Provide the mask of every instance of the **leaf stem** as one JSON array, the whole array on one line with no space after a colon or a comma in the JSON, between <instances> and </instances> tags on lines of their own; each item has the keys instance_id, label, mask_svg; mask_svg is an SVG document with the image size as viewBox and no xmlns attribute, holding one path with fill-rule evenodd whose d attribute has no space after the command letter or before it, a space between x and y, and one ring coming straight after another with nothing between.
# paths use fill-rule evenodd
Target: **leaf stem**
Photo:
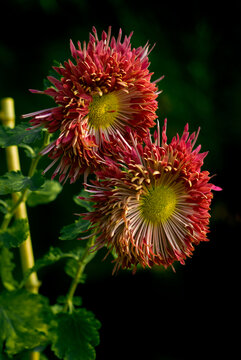
<instances>
[{"instance_id":1,"label":"leaf stem","mask_svg":"<svg viewBox=\"0 0 241 360\"><path fill-rule=\"evenodd\" d=\"M70 312L72 312L73 306L72 300L79 282L79 280L86 266L93 257L91 256L90 255L90 248L94 245L95 235L93 235L89 240L86 245L86 247L78 262L78 265L75 276L72 281L68 292L66 297L66 301L63 310L65 313L69 308Z\"/></svg>"},{"instance_id":2,"label":"leaf stem","mask_svg":"<svg viewBox=\"0 0 241 360\"><path fill-rule=\"evenodd\" d=\"M14 214L16 209L17 209L21 202L22 203L24 201L25 191L17 198L16 198L13 204L13 205L8 211L5 215L3 219L2 225L1 226L1 230L5 230L7 229L12 218Z\"/></svg>"},{"instance_id":3,"label":"leaf stem","mask_svg":"<svg viewBox=\"0 0 241 360\"><path fill-rule=\"evenodd\" d=\"M31 177L33 176L36 169L39 161L41 158L42 157L41 152L49 143L51 135L51 134L46 131L45 134L43 142L43 145L38 154L35 158L33 158L31 163L29 171L28 176Z\"/></svg>"}]
</instances>

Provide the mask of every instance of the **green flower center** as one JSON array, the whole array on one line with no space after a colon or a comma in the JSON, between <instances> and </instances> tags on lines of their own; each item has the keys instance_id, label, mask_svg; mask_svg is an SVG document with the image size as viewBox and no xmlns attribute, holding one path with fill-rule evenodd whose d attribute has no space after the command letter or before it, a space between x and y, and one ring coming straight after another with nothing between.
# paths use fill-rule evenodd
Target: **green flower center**
<instances>
[{"instance_id":1,"label":"green flower center","mask_svg":"<svg viewBox=\"0 0 241 360\"><path fill-rule=\"evenodd\" d=\"M160 185L154 188L149 189L148 193L140 198L140 205L143 216L145 220L149 221L154 224L158 223L162 223L166 222L173 213L175 209L177 201L177 196L175 191L171 187L163 185Z\"/></svg>"},{"instance_id":2,"label":"green flower center","mask_svg":"<svg viewBox=\"0 0 241 360\"><path fill-rule=\"evenodd\" d=\"M101 129L105 129L107 128L114 123L117 116L118 115L119 105L118 97L113 93L109 93L101 96L97 95L93 95L93 99L89 105L89 121L90 125L96 129L103 128Z\"/></svg>"}]
</instances>

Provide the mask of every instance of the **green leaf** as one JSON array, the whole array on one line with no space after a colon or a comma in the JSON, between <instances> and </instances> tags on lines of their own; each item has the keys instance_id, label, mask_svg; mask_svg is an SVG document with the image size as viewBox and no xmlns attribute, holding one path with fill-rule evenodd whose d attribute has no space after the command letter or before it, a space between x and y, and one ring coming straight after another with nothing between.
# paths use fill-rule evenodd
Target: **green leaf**
<instances>
[{"instance_id":1,"label":"green leaf","mask_svg":"<svg viewBox=\"0 0 241 360\"><path fill-rule=\"evenodd\" d=\"M26 272L22 283L21 286L24 286L25 283L28 278L31 274L32 273L37 271L46 266L52 265L52 264L56 263L56 262L66 258L71 258L78 259L79 257L77 250L75 252L74 250L66 253L62 252L62 250L56 247L50 247L50 248L49 252L44 255L42 259L37 259L34 266Z\"/></svg>"},{"instance_id":2,"label":"green leaf","mask_svg":"<svg viewBox=\"0 0 241 360\"><path fill-rule=\"evenodd\" d=\"M42 187L38 190L31 192L27 200L27 205L32 207L36 206L40 204L45 204L55 200L60 192L62 191L62 187L60 183L54 180L46 180Z\"/></svg>"},{"instance_id":3,"label":"green leaf","mask_svg":"<svg viewBox=\"0 0 241 360\"><path fill-rule=\"evenodd\" d=\"M13 253L9 250L6 248L2 247L1 249L0 247L0 275L2 282L3 286L8 290L11 291L15 290L18 285L17 281L13 278L12 272L15 267L15 265L12 261L13 257Z\"/></svg>"},{"instance_id":4,"label":"green leaf","mask_svg":"<svg viewBox=\"0 0 241 360\"><path fill-rule=\"evenodd\" d=\"M5 195L13 192L17 192L22 190L29 186L29 179L22 175L23 174L19 171L16 172L12 171L7 173L0 178L0 195Z\"/></svg>"},{"instance_id":5,"label":"green leaf","mask_svg":"<svg viewBox=\"0 0 241 360\"><path fill-rule=\"evenodd\" d=\"M22 284L23 286L25 282L31 274L32 273L37 271L42 268L46 266L51 265L65 257L67 256L58 248L56 247L50 247L49 252L44 255L43 258L37 259L34 266L26 272L23 280L23 284Z\"/></svg>"},{"instance_id":6,"label":"green leaf","mask_svg":"<svg viewBox=\"0 0 241 360\"><path fill-rule=\"evenodd\" d=\"M73 259L69 259L66 263L64 269L67 275L74 279L76 275L79 266L79 262L77 260ZM86 274L82 274L78 280L77 282L80 283L85 283L86 278Z\"/></svg>"},{"instance_id":7,"label":"green leaf","mask_svg":"<svg viewBox=\"0 0 241 360\"><path fill-rule=\"evenodd\" d=\"M53 314L57 314L63 312L63 308L65 307L67 299L67 296L59 296L57 299L57 303L52 306L51 307ZM71 301L73 306L72 305L72 310L75 306L78 307L82 306L82 298L78 296L74 296Z\"/></svg>"},{"instance_id":8,"label":"green leaf","mask_svg":"<svg viewBox=\"0 0 241 360\"><path fill-rule=\"evenodd\" d=\"M44 177L38 172L35 173L32 178L24 176L20 171L10 171L12 172L8 172L1 177L0 178L0 195L6 195L14 192L18 192L28 188L32 191L34 191L40 188L44 182Z\"/></svg>"},{"instance_id":9,"label":"green leaf","mask_svg":"<svg viewBox=\"0 0 241 360\"><path fill-rule=\"evenodd\" d=\"M100 322L95 317L93 313L83 308L74 311L71 314L67 313L58 313L53 324L52 333L52 344L51 348L55 355L61 359L68 360L95 360L96 355L94 347L99 344L99 335L98 330L100 327Z\"/></svg>"},{"instance_id":10,"label":"green leaf","mask_svg":"<svg viewBox=\"0 0 241 360\"><path fill-rule=\"evenodd\" d=\"M2 201L4 200L0 199L0 213L1 211L4 215L5 214L7 213L9 209L9 205L8 205L7 201Z\"/></svg>"},{"instance_id":11,"label":"green leaf","mask_svg":"<svg viewBox=\"0 0 241 360\"><path fill-rule=\"evenodd\" d=\"M64 269L67 275L68 275L74 279L78 270L80 263L82 264L83 268L84 269L87 264L93 259L96 254L96 251L92 251L90 250L86 255L86 248L84 247L77 247L72 251L74 251L77 257L78 258L71 258L67 261ZM82 273L82 274L78 280L78 283L85 283L86 278L86 274Z\"/></svg>"},{"instance_id":12,"label":"green leaf","mask_svg":"<svg viewBox=\"0 0 241 360\"><path fill-rule=\"evenodd\" d=\"M73 240L77 238L78 237L80 237L81 233L87 230L89 226L89 221L83 219L83 218L79 218L81 219L75 221L75 223L65 226L60 230L60 234L59 239L62 240Z\"/></svg>"},{"instance_id":13,"label":"green leaf","mask_svg":"<svg viewBox=\"0 0 241 360\"><path fill-rule=\"evenodd\" d=\"M89 197L89 193L83 189L82 189L80 193L76 196L74 198L74 202L78 205L84 208L89 212L93 211L93 203L87 200L81 198L87 198Z\"/></svg>"},{"instance_id":14,"label":"green leaf","mask_svg":"<svg viewBox=\"0 0 241 360\"><path fill-rule=\"evenodd\" d=\"M0 125L0 147L6 147L14 145L18 145L22 143L24 144L28 144L33 143L42 138L42 129L40 128L31 129L27 130L30 126L29 123L22 123L18 125L13 129Z\"/></svg>"},{"instance_id":15,"label":"green leaf","mask_svg":"<svg viewBox=\"0 0 241 360\"><path fill-rule=\"evenodd\" d=\"M44 176L43 176L41 171L36 171L32 177L31 178L27 177L30 181L29 182L29 187L28 185L29 190L34 191L35 191L41 188L43 185L45 181L45 180Z\"/></svg>"},{"instance_id":16,"label":"green leaf","mask_svg":"<svg viewBox=\"0 0 241 360\"><path fill-rule=\"evenodd\" d=\"M74 296L72 299L73 304L77 306L81 306L82 304L82 298L78 296ZM64 304L65 306L66 300L66 296L59 296L57 299L57 303L60 304Z\"/></svg>"},{"instance_id":17,"label":"green leaf","mask_svg":"<svg viewBox=\"0 0 241 360\"><path fill-rule=\"evenodd\" d=\"M4 345L5 346L6 352L10 356L18 353L21 351L29 349L33 349L38 346L43 345L48 341L48 325L52 318L52 313L46 298L40 295L30 293L25 290L18 290L9 292L5 291L0 296L0 351Z\"/></svg>"},{"instance_id":18,"label":"green leaf","mask_svg":"<svg viewBox=\"0 0 241 360\"><path fill-rule=\"evenodd\" d=\"M13 225L5 230L0 230L0 243L1 243L8 248L21 246L19 245L26 240L29 233L29 229L28 220L26 219L18 219L14 221Z\"/></svg>"},{"instance_id":19,"label":"green leaf","mask_svg":"<svg viewBox=\"0 0 241 360\"><path fill-rule=\"evenodd\" d=\"M34 148L29 145L25 144L19 144L18 146L21 148L23 148L25 152L25 155L30 158L33 159L38 156L40 149L40 147L34 147Z\"/></svg>"}]
</instances>

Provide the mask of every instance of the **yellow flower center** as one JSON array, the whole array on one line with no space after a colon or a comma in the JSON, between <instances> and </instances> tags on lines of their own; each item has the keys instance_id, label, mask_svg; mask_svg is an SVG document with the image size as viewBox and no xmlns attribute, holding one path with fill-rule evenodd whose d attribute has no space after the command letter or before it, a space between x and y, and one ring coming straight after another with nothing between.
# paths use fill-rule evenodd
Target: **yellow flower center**
<instances>
[{"instance_id":1,"label":"yellow flower center","mask_svg":"<svg viewBox=\"0 0 241 360\"><path fill-rule=\"evenodd\" d=\"M118 115L119 105L118 97L113 93L109 93L101 96L97 95L93 95L93 99L89 105L89 121L90 125L96 129L103 128L101 129L105 129L107 128L114 123L117 116Z\"/></svg>"},{"instance_id":2,"label":"yellow flower center","mask_svg":"<svg viewBox=\"0 0 241 360\"><path fill-rule=\"evenodd\" d=\"M149 189L148 193L140 198L140 203L142 214L145 220L149 221L154 224L166 222L173 213L175 209L177 201L177 196L175 191L171 187L163 185L160 185L154 188Z\"/></svg>"}]
</instances>

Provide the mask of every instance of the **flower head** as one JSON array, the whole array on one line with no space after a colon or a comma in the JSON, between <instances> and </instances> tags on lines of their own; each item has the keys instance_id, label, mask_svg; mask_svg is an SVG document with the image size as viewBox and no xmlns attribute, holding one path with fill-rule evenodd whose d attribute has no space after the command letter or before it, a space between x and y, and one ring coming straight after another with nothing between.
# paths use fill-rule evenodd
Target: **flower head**
<instances>
[{"instance_id":1,"label":"flower head","mask_svg":"<svg viewBox=\"0 0 241 360\"><path fill-rule=\"evenodd\" d=\"M146 134L149 128L155 126L157 103L156 99L158 94L156 84L158 80L151 82L152 73L148 71L149 63L148 56L150 51L148 43L143 47L131 48L131 38L132 34L121 41L122 32L120 31L117 39L111 36L111 27L107 33L103 32L99 41L95 27L90 35L89 44L78 42L78 48L76 48L71 40L70 48L74 63L70 59L54 69L57 73L57 78L49 75L48 79L53 85L43 91L31 90L35 92L45 94L53 97L57 107L40 111L25 115L24 117L32 117L31 122L33 126L44 126L51 133L59 132L58 138L42 153L49 153L49 157L53 159L51 166L60 160L59 164L53 175L60 174L60 181L69 177L72 183L78 176L88 169L93 169L102 155L105 141L109 142L115 135L117 131L126 138L126 128L134 129L138 139L142 139Z\"/></svg>"},{"instance_id":2,"label":"flower head","mask_svg":"<svg viewBox=\"0 0 241 360\"><path fill-rule=\"evenodd\" d=\"M200 153L200 145L194 149L198 134L189 134L187 124L181 137L177 136L172 139L171 143L167 145L166 128L165 120L161 140L159 132L155 134L155 143L150 137L145 139L145 146L138 144L133 137L133 147L121 145L119 149L119 165L107 159L108 167L102 169L97 173L99 180L86 187L91 194L91 198L95 203L95 210L91 213L85 215L91 222L97 233L96 248L106 245L117 254L116 267L128 268L134 265L134 269L139 264L151 267L156 264L167 266L172 265L176 260L183 264L186 258L192 255L195 245L207 240L207 234L209 230L209 210L213 195L211 190L221 190L209 182L210 178L209 172L201 170L206 153Z\"/></svg>"}]
</instances>

